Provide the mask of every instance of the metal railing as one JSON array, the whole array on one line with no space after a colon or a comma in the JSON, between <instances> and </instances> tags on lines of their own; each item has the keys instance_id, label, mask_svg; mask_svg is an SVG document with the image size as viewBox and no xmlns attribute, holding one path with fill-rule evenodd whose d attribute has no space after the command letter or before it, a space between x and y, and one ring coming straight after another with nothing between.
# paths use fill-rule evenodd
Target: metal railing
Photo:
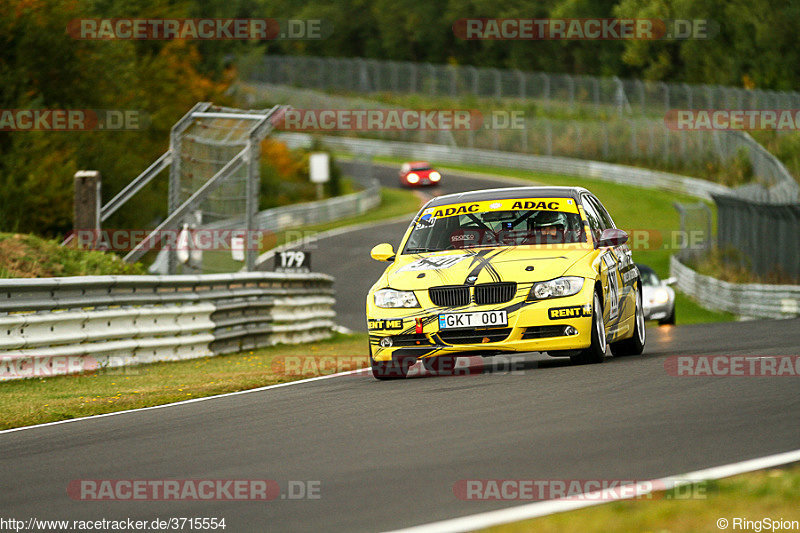
<instances>
[{"instance_id":1,"label":"metal railing","mask_svg":"<svg viewBox=\"0 0 800 533\"><path fill-rule=\"evenodd\" d=\"M718 233L717 240L719 248L723 250L735 249L740 252L742 266L755 273L766 278L772 277L791 282L800 282L800 203L788 204L778 204L753 201L748 198L715 195L714 200L717 206L718 220Z\"/></svg>"},{"instance_id":2,"label":"metal railing","mask_svg":"<svg viewBox=\"0 0 800 533\"><path fill-rule=\"evenodd\" d=\"M444 163L494 166L569 175L633 185L638 187L660 189L709 200L712 194L723 194L731 191L728 187L710 181L636 167L579 159L446 146L442 145L391 141L334 136L324 136L319 139L329 148L356 154L365 154L394 157L423 159ZM280 133L277 137L291 147L307 147L313 145L312 135L297 133Z\"/></svg>"},{"instance_id":3,"label":"metal railing","mask_svg":"<svg viewBox=\"0 0 800 533\"><path fill-rule=\"evenodd\" d=\"M708 174L708 169L727 165L746 156L752 171L752 182L741 189L741 196L771 203L786 203L800 200L800 185L781 162L744 131L676 131L667 127L663 121L642 117L634 118L627 115L606 120L524 117L515 127L448 130L417 130L342 132L336 134L396 141L411 142L551 156L567 157L659 168L701 177ZM316 90L302 89L256 82L239 86L240 92L253 101L284 101L298 108L317 109L394 109L379 101L333 95ZM322 134L335 135L323 130ZM492 121L487 115L483 120Z\"/></svg>"},{"instance_id":4,"label":"metal railing","mask_svg":"<svg viewBox=\"0 0 800 533\"><path fill-rule=\"evenodd\" d=\"M359 215L379 206L381 201L381 190L380 183L372 177L357 180L367 185L365 189L354 193L327 199L290 205L267 209L257 213L255 220L255 227L259 230L277 232L285 229L325 223ZM244 221L242 217L238 217L203 225L204 228L215 229L228 229L241 228ZM370 163L364 163L366 168ZM371 172L365 169L366 174Z\"/></svg>"},{"instance_id":5,"label":"metal railing","mask_svg":"<svg viewBox=\"0 0 800 533\"><path fill-rule=\"evenodd\" d=\"M98 368L108 368L160 361L188 359L245 350L278 343L306 342L329 337L334 326L332 277L323 274L244 273L197 276L101 276L0 280L0 334L0 376L0 380L69 373Z\"/></svg>"},{"instance_id":6,"label":"metal railing","mask_svg":"<svg viewBox=\"0 0 800 533\"><path fill-rule=\"evenodd\" d=\"M729 312L740 316L764 318L787 318L800 316L800 285L737 284L724 281L708 276L700 274L681 262L675 255L670 258L670 274L677 279L677 287L683 292L700 302L707 308Z\"/></svg>"},{"instance_id":7,"label":"metal railing","mask_svg":"<svg viewBox=\"0 0 800 533\"><path fill-rule=\"evenodd\" d=\"M538 99L545 108L561 108L572 110L581 105L609 109L620 114L662 115L669 109L729 108L734 109L796 109L800 107L800 93L779 91L735 88L727 86L656 82L614 77L584 76L503 69L349 58L268 55L249 74L249 79L262 82L328 90L336 90L368 94L377 92L414 93L452 97L467 95L493 98Z\"/></svg>"}]
</instances>

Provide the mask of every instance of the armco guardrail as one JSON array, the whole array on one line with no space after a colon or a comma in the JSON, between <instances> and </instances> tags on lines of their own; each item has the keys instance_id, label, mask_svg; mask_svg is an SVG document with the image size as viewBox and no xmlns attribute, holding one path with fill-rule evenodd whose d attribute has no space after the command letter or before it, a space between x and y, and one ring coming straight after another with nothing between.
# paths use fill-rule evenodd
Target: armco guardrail
<instances>
[{"instance_id":1,"label":"armco guardrail","mask_svg":"<svg viewBox=\"0 0 800 533\"><path fill-rule=\"evenodd\" d=\"M672 256L670 263L671 276L676 278L678 288L698 301L705 307L725 311L742 316L765 318L787 318L800 315L800 285L737 284L724 281L698 273L682 263L676 256Z\"/></svg>"},{"instance_id":2,"label":"armco guardrail","mask_svg":"<svg viewBox=\"0 0 800 533\"><path fill-rule=\"evenodd\" d=\"M0 380L77 372L102 367L114 367L158 361L187 359L245 350L273 344L305 342L328 337L334 326L332 277L321 274L285 274L272 272L185 276L102 276L0 280L0 334L0 373Z\"/></svg>"},{"instance_id":3,"label":"armco guardrail","mask_svg":"<svg viewBox=\"0 0 800 533\"><path fill-rule=\"evenodd\" d=\"M439 162L506 167L577 176L631 185L644 188L653 188L671 191L709 200L712 194L730 194L731 189L723 185L704 180L669 173L622 165L578 159L456 147L443 145L354 138L338 136L324 136L320 138L328 148L355 153L431 160ZM299 133L281 133L277 137L292 147L310 147L313 140L311 135Z\"/></svg>"}]
</instances>

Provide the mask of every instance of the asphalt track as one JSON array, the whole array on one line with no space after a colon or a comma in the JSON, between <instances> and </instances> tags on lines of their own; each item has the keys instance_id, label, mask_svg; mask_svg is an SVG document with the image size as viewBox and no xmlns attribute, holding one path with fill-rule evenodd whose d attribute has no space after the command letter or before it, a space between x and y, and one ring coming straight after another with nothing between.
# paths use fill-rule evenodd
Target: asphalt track
<instances>
[{"instance_id":1,"label":"asphalt track","mask_svg":"<svg viewBox=\"0 0 800 533\"><path fill-rule=\"evenodd\" d=\"M453 484L466 479L608 480L651 479L800 448L800 381L795 377L673 377L664 369L670 355L798 355L800 319L651 328L643 356L612 359L601 365L571 366L566 361L533 354L511 370L503 360L490 363L485 372L467 376L410 378L400 382L379 382L362 373L180 405L0 434L0 517L5 518L100 519L192 517L226 517L226 531L375 531L409 526L517 505L521 502L463 501L454 496ZM290 480L319 481L319 500L278 499L268 502L152 502L130 501L83 502L71 499L65 491L70 481L84 479L274 479L285 492ZM338 254L345 278L371 284L381 266L359 253L384 237L400 234L372 227L369 238L349 232L350 247L340 250L329 244L315 253L315 267L324 267L322 253Z\"/></svg>"}]
</instances>

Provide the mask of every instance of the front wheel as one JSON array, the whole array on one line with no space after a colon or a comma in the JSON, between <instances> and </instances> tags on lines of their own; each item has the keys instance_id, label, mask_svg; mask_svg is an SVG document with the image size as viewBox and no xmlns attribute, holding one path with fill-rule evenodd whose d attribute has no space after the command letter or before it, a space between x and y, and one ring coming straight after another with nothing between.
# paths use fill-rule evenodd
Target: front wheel
<instances>
[{"instance_id":1,"label":"front wheel","mask_svg":"<svg viewBox=\"0 0 800 533\"><path fill-rule=\"evenodd\" d=\"M645 345L646 335L644 314L641 301L642 297L640 290L637 294L633 335L629 338L611 344L611 350L614 356L640 355L643 351Z\"/></svg>"},{"instance_id":2,"label":"front wheel","mask_svg":"<svg viewBox=\"0 0 800 533\"><path fill-rule=\"evenodd\" d=\"M602 308L599 295L595 291L593 305L591 344L589 347L570 357L570 361L574 364L591 364L602 363L606 357L606 335Z\"/></svg>"}]
</instances>

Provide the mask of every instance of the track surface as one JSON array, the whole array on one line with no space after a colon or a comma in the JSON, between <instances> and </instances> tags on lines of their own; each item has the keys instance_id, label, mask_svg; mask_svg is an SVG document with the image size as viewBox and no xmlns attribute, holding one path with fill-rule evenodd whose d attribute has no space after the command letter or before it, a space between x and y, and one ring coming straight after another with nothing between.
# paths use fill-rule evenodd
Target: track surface
<instances>
[{"instance_id":1,"label":"track surface","mask_svg":"<svg viewBox=\"0 0 800 533\"><path fill-rule=\"evenodd\" d=\"M520 373L495 372L463 377L424 377L397 382L377 382L364 373L208 401L0 435L2 491L0 506L4 517L103 518L190 516L225 517L230 531L373 531L423 523L508 506L516 502L464 502L455 498L452 485L460 479L648 479L800 448L798 378L705 378L669 377L664 369L665 356L673 354L795 354L800 343L800 320L686 326L652 331L646 353L638 357L615 359L601 365L573 367L558 360L530 359L530 369ZM320 480L321 500L256 502L81 502L68 499L65 488L71 479L95 479L275 478L285 488L288 480Z\"/></svg>"},{"instance_id":2,"label":"track surface","mask_svg":"<svg viewBox=\"0 0 800 533\"><path fill-rule=\"evenodd\" d=\"M528 356L524 370L509 373L506 366L473 376L412 378L399 382L378 382L363 373L194 403L33 429L0 435L0 506L3 518L105 519L172 517L226 517L227 531L372 531L408 526L515 505L519 502L465 502L454 497L453 484L462 479L649 479L800 448L798 378L696 378L668 376L663 365L670 354L796 355L800 344L800 320L717 324L652 329L644 356L613 359L602 365L574 367L563 361L536 355ZM275 479L285 491L289 479L320 481L320 500L256 502L79 502L66 495L68 482L80 479L189 479ZM370 229L369 238L356 231L332 240L314 254L315 268L338 263L339 299L349 306L342 283L364 284L364 294L383 266L365 258L369 247L385 238L396 243L401 232L379 227ZM354 309L339 316L363 320ZM363 294L352 300L363 307Z\"/></svg>"}]
</instances>

